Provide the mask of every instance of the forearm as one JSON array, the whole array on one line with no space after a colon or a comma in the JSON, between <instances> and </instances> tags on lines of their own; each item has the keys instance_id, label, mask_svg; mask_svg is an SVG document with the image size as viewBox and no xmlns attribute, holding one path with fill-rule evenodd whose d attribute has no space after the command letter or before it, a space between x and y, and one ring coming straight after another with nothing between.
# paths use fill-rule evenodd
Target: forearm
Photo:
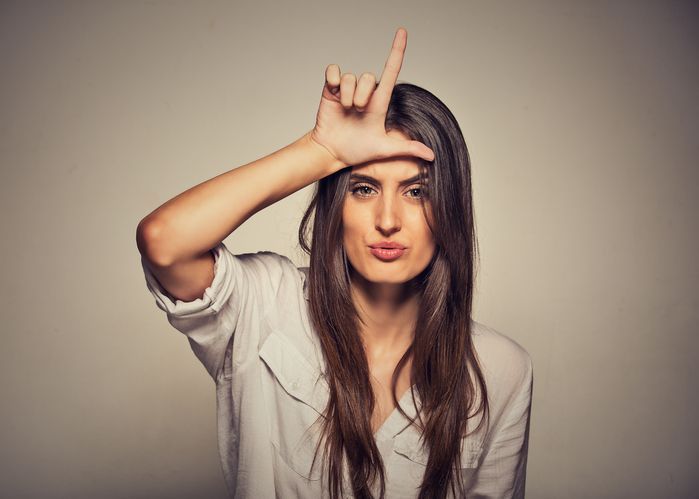
<instances>
[{"instance_id":1,"label":"forearm","mask_svg":"<svg viewBox=\"0 0 699 499\"><path fill-rule=\"evenodd\" d=\"M161 265L169 265L175 262L191 259L213 248L257 212L295 192L336 171L345 166L331 155L329 151L312 140L309 132L292 143L268 155L215 177L191 188L166 202L143 219L138 227L137 238L141 252L147 254L148 258Z\"/></svg>"}]
</instances>

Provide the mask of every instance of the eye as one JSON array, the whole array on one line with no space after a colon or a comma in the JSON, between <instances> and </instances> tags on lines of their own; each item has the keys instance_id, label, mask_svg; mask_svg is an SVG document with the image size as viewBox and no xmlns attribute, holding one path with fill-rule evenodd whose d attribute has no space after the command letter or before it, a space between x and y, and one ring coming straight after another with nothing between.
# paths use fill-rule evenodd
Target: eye
<instances>
[{"instance_id":1,"label":"eye","mask_svg":"<svg viewBox=\"0 0 699 499\"><path fill-rule=\"evenodd\" d=\"M413 193L416 191L418 192L418 195L412 195L408 197L414 197L412 198L418 199L426 197L426 193L423 187L414 187L410 189L409 188L408 192Z\"/></svg>"},{"instance_id":2,"label":"eye","mask_svg":"<svg viewBox=\"0 0 699 499\"><path fill-rule=\"evenodd\" d=\"M371 186L364 184L355 184L351 189L352 196L353 195L359 197L371 197L366 193L369 191L374 191L374 190Z\"/></svg>"}]
</instances>

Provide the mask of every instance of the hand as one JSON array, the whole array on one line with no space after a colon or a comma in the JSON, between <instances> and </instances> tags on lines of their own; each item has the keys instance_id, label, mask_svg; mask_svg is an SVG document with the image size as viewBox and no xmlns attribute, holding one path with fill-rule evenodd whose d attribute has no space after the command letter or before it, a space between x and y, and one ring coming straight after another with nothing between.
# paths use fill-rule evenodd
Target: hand
<instances>
[{"instance_id":1,"label":"hand","mask_svg":"<svg viewBox=\"0 0 699 499\"><path fill-rule=\"evenodd\" d=\"M385 129L385 120L390 100L402 63L407 41L407 31L400 27L396 32L391 49L378 85L373 74L363 72L358 82L354 74L346 73L340 77L340 67L333 63L326 68L324 86L314 128L310 134L311 139L328 150L333 157L344 165L343 167L395 156L416 156L432 162L434 158L434 152L421 142L388 136Z\"/></svg>"}]
</instances>

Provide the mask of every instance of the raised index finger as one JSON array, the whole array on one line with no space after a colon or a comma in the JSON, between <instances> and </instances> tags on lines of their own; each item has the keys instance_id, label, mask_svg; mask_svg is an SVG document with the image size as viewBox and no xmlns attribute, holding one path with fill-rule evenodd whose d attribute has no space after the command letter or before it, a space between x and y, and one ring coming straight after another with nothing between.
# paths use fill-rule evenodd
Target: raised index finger
<instances>
[{"instance_id":1,"label":"raised index finger","mask_svg":"<svg viewBox=\"0 0 699 499\"><path fill-rule=\"evenodd\" d=\"M378 85L372 97L372 102L376 102L376 105L381 109L387 110L391 95L401 68L404 54L407 43L407 31L403 28L398 28L394 37L392 46Z\"/></svg>"}]
</instances>

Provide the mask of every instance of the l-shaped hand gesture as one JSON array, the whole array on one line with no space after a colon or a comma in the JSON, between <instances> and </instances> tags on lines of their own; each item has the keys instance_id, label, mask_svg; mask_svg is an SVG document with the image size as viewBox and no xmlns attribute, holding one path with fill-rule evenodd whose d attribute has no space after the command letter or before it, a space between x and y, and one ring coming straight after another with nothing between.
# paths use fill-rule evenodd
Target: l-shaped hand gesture
<instances>
[{"instance_id":1,"label":"l-shaped hand gesture","mask_svg":"<svg viewBox=\"0 0 699 499\"><path fill-rule=\"evenodd\" d=\"M372 160L377 160L395 156L416 156L431 162L434 158L434 152L420 141L406 140L387 135L385 128L385 121L391 96L400 71L407 42L407 31L403 28L398 28L378 86L373 73L363 73L358 81L354 74L346 73L340 76L340 67L334 63L326 67L325 80L315 126L311 133L311 138L326 149L345 166L356 165Z\"/></svg>"}]
</instances>

